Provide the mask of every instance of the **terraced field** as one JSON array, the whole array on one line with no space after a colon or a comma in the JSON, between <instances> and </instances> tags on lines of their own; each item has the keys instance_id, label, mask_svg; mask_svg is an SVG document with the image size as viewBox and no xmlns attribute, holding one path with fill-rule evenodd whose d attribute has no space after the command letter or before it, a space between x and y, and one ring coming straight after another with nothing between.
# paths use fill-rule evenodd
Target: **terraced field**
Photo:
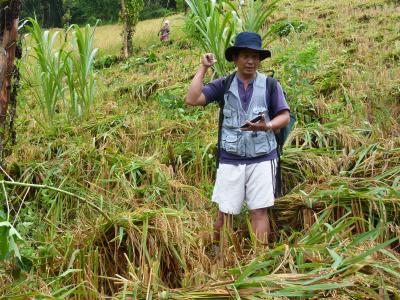
<instances>
[{"instance_id":1,"label":"terraced field","mask_svg":"<svg viewBox=\"0 0 400 300\"><path fill-rule=\"evenodd\" d=\"M297 117L297 123L285 146L282 161L285 194L270 212L273 221L274 239L267 247L259 245L249 230L247 212L242 213L234 222L235 235L226 231L221 254L213 256L212 225L217 209L210 201L214 180L218 114L218 107L190 108L183 103L187 88L198 67L201 53L199 44L188 35L183 14L171 17L171 43L160 44L157 35L163 19L140 22L134 39L135 55L128 60L120 60L117 56L121 48L120 25L96 27L94 46L100 48L96 63L96 86L95 101L90 114L79 122L68 120L61 112L54 118L52 126L41 126L42 117L40 107L33 94L32 74L33 58L26 55L21 64L22 83L17 114L17 141L2 173L2 200L5 204L0 207L0 222L8 213L21 238L15 238L22 258L22 265L10 257L0 263L0 298L10 299L286 299L291 297L339 299L400 299L400 29L400 2L391 0L282 1L270 20L272 30L266 41L273 57L262 64L261 71L273 70L287 94L288 103Z\"/></svg>"}]
</instances>

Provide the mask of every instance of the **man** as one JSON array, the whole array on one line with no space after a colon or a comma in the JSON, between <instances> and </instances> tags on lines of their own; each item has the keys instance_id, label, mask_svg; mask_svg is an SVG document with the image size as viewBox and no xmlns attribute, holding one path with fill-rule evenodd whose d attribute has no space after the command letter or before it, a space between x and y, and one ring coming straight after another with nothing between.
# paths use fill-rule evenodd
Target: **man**
<instances>
[{"instance_id":1,"label":"man","mask_svg":"<svg viewBox=\"0 0 400 300\"><path fill-rule=\"evenodd\" d=\"M226 60L234 62L237 68L236 75L231 84L228 91L224 94L224 78L217 79L204 86L202 82L207 71L216 62L213 53L208 53L203 55L200 68L193 79L188 92L186 103L193 106L204 106L214 101L224 100L221 134L219 145L219 165L212 200L219 205L219 212L214 227L215 233L214 237L218 242L222 225L241 211L242 206L245 201L250 211L252 228L257 238L263 243L267 243L270 230L267 208L274 205L274 191L275 169L277 162L276 140L273 131L286 126L290 120L289 108L280 85L277 81L272 91L268 91L265 75L257 71L261 61L271 56L270 51L262 48L260 35L252 32L243 32L237 35L234 46L227 48L225 54ZM249 121L260 115L262 119L253 123ZM247 128L241 128L244 123Z\"/></svg>"}]
</instances>

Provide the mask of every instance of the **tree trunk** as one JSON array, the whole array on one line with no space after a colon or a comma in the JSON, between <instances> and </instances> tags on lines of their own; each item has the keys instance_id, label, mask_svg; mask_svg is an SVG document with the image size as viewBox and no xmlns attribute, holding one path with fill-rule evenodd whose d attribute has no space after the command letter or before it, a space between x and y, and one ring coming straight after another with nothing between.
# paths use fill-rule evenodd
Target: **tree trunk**
<instances>
[{"instance_id":1,"label":"tree trunk","mask_svg":"<svg viewBox=\"0 0 400 300\"><path fill-rule=\"evenodd\" d=\"M123 21L123 56L125 59L129 58L132 54L133 53L132 44L132 33L133 35L132 28L131 28L128 14L126 13L125 0L121 0L121 18Z\"/></svg>"},{"instance_id":2,"label":"tree trunk","mask_svg":"<svg viewBox=\"0 0 400 300\"><path fill-rule=\"evenodd\" d=\"M14 88L11 95L12 80L14 75L17 75L16 68L14 65L14 61L16 56L16 49L19 58L20 52L17 46L18 28L19 16L21 1L19 0L10 0L12 1L3 2L0 6L2 12L0 18L1 22L0 41L0 164L2 164L4 156L4 149L7 136L11 136L11 140L15 140L15 132L10 132L6 132L10 129L14 131L14 122L16 102L16 89ZM9 123L10 125L7 129L7 116L9 103L11 98L11 113Z\"/></svg>"}]
</instances>

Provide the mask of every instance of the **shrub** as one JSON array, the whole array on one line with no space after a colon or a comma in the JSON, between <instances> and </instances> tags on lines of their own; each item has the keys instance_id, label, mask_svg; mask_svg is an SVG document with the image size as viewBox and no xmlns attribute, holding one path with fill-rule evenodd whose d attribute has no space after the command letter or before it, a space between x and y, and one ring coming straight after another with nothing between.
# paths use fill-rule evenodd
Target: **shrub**
<instances>
[{"instance_id":1,"label":"shrub","mask_svg":"<svg viewBox=\"0 0 400 300\"><path fill-rule=\"evenodd\" d=\"M95 61L94 66L95 69L102 69L109 68L113 65L121 61L121 57L117 55L107 55L105 56L104 56Z\"/></svg>"},{"instance_id":2,"label":"shrub","mask_svg":"<svg viewBox=\"0 0 400 300\"><path fill-rule=\"evenodd\" d=\"M284 37L289 35L292 32L300 32L306 29L306 25L303 22L299 21L295 21L283 20L277 22L270 27L270 32L280 37Z\"/></svg>"}]
</instances>

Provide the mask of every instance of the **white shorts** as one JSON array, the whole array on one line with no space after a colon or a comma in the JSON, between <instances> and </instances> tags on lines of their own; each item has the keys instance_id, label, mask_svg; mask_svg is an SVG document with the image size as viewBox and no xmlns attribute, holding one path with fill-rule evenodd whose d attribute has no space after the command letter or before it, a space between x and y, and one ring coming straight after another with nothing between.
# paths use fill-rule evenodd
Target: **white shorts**
<instances>
[{"instance_id":1,"label":"white shorts","mask_svg":"<svg viewBox=\"0 0 400 300\"><path fill-rule=\"evenodd\" d=\"M250 210L274 206L274 195L275 177L277 165L277 160L272 160L246 165L240 165L220 164L217 172L216 181L213 192L212 201L218 204L220 212L231 214L239 214L245 201Z\"/></svg>"}]
</instances>

